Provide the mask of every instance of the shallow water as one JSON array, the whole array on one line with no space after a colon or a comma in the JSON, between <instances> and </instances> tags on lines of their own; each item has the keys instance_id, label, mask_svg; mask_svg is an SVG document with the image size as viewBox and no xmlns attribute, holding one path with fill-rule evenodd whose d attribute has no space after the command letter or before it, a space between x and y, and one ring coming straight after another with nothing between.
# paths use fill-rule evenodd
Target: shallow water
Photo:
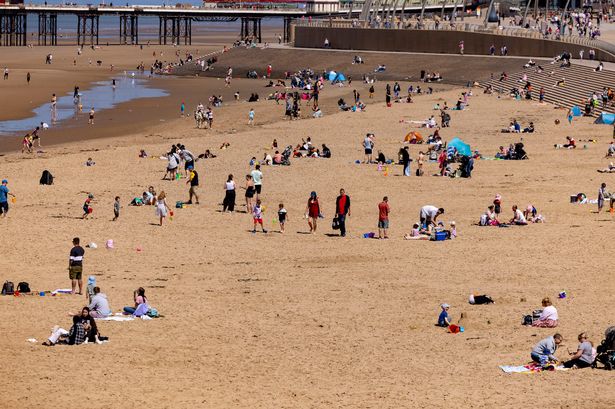
<instances>
[{"instance_id":1,"label":"shallow water","mask_svg":"<svg viewBox=\"0 0 615 409\"><path fill-rule=\"evenodd\" d=\"M80 91L83 114L87 116L92 106L97 112L114 107L118 104L141 98L153 98L167 96L167 92L161 89L149 88L145 79L130 76L115 77L116 83L115 89L112 85L112 80L95 82L91 88ZM73 118L78 114L78 106L75 102L72 91L62 96L58 95L55 113L51 109L51 102L42 105L34 109L32 116L25 119L0 121L0 134L11 135L21 132L25 133L33 130L43 122L49 124L51 128L66 125L63 121Z\"/></svg>"}]
</instances>

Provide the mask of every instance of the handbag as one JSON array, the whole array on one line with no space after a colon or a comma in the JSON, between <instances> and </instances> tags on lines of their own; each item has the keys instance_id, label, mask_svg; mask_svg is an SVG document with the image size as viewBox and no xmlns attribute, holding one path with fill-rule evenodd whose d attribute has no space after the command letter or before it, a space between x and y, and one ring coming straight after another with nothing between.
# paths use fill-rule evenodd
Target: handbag
<instances>
[{"instance_id":1,"label":"handbag","mask_svg":"<svg viewBox=\"0 0 615 409\"><path fill-rule=\"evenodd\" d=\"M332 221L332 228L333 230L337 230L340 229L340 224L339 219L338 217L334 217Z\"/></svg>"}]
</instances>

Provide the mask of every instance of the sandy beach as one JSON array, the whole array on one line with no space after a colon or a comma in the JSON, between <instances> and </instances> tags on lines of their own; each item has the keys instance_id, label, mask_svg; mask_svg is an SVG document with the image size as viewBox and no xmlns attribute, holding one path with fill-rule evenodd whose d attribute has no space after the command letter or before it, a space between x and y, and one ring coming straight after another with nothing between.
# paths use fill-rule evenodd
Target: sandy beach
<instances>
[{"instance_id":1,"label":"sandy beach","mask_svg":"<svg viewBox=\"0 0 615 409\"><path fill-rule=\"evenodd\" d=\"M575 350L577 334L585 330L596 345L612 322L607 310L613 298L608 235L614 219L610 213L595 214L596 205L569 203L569 196L582 192L594 200L601 181L614 188L613 175L596 173L610 162L604 158L613 127L593 124L593 118L576 118L570 126L565 121L566 111L548 105L485 94L475 87L467 110L451 112L451 127L440 130L444 140L460 137L485 156L493 158L499 147L523 140L529 161L476 160L472 179L434 177L438 163L427 163L424 177L404 177L400 166L390 165L386 175L375 166L354 163L363 158L362 140L367 131L375 133L375 148L394 160L407 132L430 133L399 120L426 120L436 103L453 105L466 88L447 84L436 85L434 94L415 96L413 104L384 105L385 80L375 83L376 93L364 112L339 112L335 102L341 97L350 102L354 88L367 100L367 86L356 77L351 86L326 85L321 95L324 118L311 119L309 106L302 105L304 120L284 121L284 105L262 99L258 103L233 102L232 94L239 89L243 101L252 91L266 96L265 80L234 79L230 89L218 78L176 77L150 80L171 93L168 97L131 102L100 113L93 127L86 123L43 133L44 154L20 154L18 141L3 136L0 175L17 198L1 225L2 281L27 281L35 292L71 287L66 269L73 236L99 247L85 250L84 276L94 275L115 312L133 303L132 292L141 285L163 318L147 321L99 322L98 328L111 341L102 345L41 347L53 326L70 327L69 313L87 304L83 295L0 297L0 352L14 363L0 368L8 392L2 405L44 408L85 404L91 408L210 408L462 408L541 406L606 408L612 406L612 373L590 369L529 374L504 374L498 366L527 364L533 344L557 331L565 337L558 355ZM105 47L94 54L103 55L106 67L92 67L82 61L72 69L75 47L57 47L52 68L44 67L45 48L7 50L12 76L23 77L30 70L34 92L24 92L26 84L0 82L0 92L14 103L0 110L0 120L26 116L33 105L47 102L52 92L70 92L77 80L81 85L110 78L109 63L119 71L132 69L139 59L151 64L153 49L173 54L174 48ZM236 214L221 213L224 183L231 172L241 187L253 156L261 159L276 138L280 146L295 145L309 136L317 147L324 143L332 150L332 158L295 158L289 167L263 166L264 223L270 234L252 234L252 217L244 213L242 189L238 191ZM197 155L210 148L218 157L198 161L200 204L177 210L160 228L152 206L134 207L127 204L150 186L167 193L169 205L189 199L186 180L162 181L167 163L158 157L180 142ZM456 221L459 238L442 242L403 240L427 203L445 208L444 222ZM547 223L507 228L478 227L476 222L497 193L503 195L503 220L512 217L511 205L535 205ZM215 93L229 103L215 110L214 130L196 129L193 118L179 118L179 105L184 98L189 111ZM522 327L522 316L538 308L543 297L554 298L561 320L557 330ZM344 188L352 200L347 237L340 239L330 227L339 188ZM386 194L391 207L390 240L364 239L362 234L377 231L378 204ZM324 215L314 236L303 217L310 191L318 192ZM463 311L465 332L453 335L434 325L445 301L455 322ZM524 126L534 121L535 134L500 133L514 117ZM467 300L472 292L489 294L497 303L473 307ZM276 209L282 202L289 213L285 234L278 233ZM81 207L89 192L94 195L92 218L81 220ZM319 65L339 63L345 56L313 54ZM255 57L254 65L269 61L277 68L274 49ZM45 168L55 176L54 186L42 186L37 182ZM579 149L553 149L574 134ZM112 223L114 196L121 197L121 217ZM417 73L414 65L406 71L390 69L401 80ZM249 108L256 110L256 126L247 126ZM410 146L412 159L427 146ZM298 56L293 69L308 67ZM108 239L114 239L114 250L103 248ZM138 158L140 149L147 150L149 158ZM567 299L556 299L560 291L567 291ZM206 50L205 45L180 50ZM97 165L84 166L90 156ZM293 55L283 55L286 66Z\"/></svg>"}]
</instances>

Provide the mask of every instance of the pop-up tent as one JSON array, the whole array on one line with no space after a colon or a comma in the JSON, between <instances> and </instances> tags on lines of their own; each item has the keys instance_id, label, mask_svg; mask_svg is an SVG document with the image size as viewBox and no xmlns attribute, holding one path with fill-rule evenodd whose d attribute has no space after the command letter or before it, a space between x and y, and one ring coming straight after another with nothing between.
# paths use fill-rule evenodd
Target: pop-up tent
<instances>
[{"instance_id":1,"label":"pop-up tent","mask_svg":"<svg viewBox=\"0 0 615 409\"><path fill-rule=\"evenodd\" d=\"M602 124L613 125L615 122L615 114L612 113L602 112L600 116L596 119L595 123L598 124Z\"/></svg>"},{"instance_id":2,"label":"pop-up tent","mask_svg":"<svg viewBox=\"0 0 615 409\"><path fill-rule=\"evenodd\" d=\"M341 82L346 81L346 78L344 74L340 72L336 75L336 76L333 82Z\"/></svg>"},{"instance_id":3,"label":"pop-up tent","mask_svg":"<svg viewBox=\"0 0 615 409\"><path fill-rule=\"evenodd\" d=\"M579 107L575 105L571 107L572 115L575 116L580 116L582 115L582 111L581 111L580 107Z\"/></svg>"},{"instance_id":4,"label":"pop-up tent","mask_svg":"<svg viewBox=\"0 0 615 409\"><path fill-rule=\"evenodd\" d=\"M404 141L406 143L414 141L414 143L418 143L419 144L423 142L424 141L422 136L419 132L415 131L411 131L405 136Z\"/></svg>"},{"instance_id":5,"label":"pop-up tent","mask_svg":"<svg viewBox=\"0 0 615 409\"><path fill-rule=\"evenodd\" d=\"M472 156L472 153L470 145L464 142L460 139L456 137L454 138L448 143L447 148L455 148L455 149L459 155L466 156Z\"/></svg>"},{"instance_id":6,"label":"pop-up tent","mask_svg":"<svg viewBox=\"0 0 615 409\"><path fill-rule=\"evenodd\" d=\"M338 74L334 71L330 71L328 74L327 80L328 79L330 81L334 81L337 75Z\"/></svg>"}]
</instances>

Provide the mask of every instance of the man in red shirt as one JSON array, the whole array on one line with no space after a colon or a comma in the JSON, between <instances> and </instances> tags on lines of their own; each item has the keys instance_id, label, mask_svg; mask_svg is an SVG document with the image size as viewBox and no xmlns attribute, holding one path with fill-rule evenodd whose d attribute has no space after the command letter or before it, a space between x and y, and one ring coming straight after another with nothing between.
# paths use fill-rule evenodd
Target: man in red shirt
<instances>
[{"instance_id":1,"label":"man in red shirt","mask_svg":"<svg viewBox=\"0 0 615 409\"><path fill-rule=\"evenodd\" d=\"M340 235L341 237L345 237L346 233L346 229L345 224L346 216L350 216L350 197L346 195L344 189L340 189L340 194L336 200L336 217L339 223Z\"/></svg>"},{"instance_id":2,"label":"man in red shirt","mask_svg":"<svg viewBox=\"0 0 615 409\"><path fill-rule=\"evenodd\" d=\"M389 218L390 208L388 202L388 198L386 195L378 205L379 215L378 227L379 231L379 239L388 239Z\"/></svg>"}]
</instances>

